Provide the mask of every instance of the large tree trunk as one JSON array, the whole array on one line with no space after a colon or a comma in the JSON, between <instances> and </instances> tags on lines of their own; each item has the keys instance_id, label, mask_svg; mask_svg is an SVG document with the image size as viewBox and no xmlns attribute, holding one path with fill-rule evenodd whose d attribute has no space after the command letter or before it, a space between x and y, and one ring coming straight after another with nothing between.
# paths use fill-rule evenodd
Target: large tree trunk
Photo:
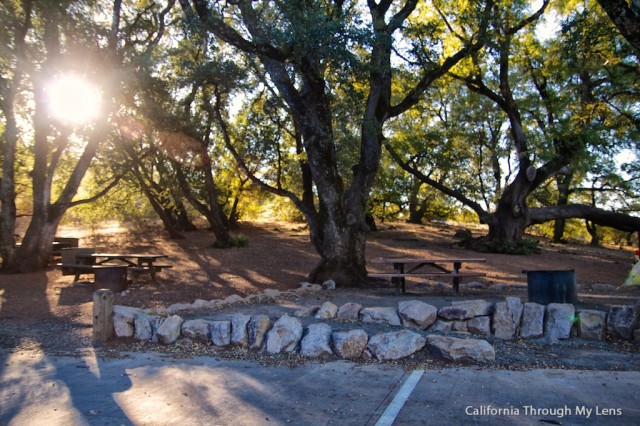
<instances>
[{"instance_id":1,"label":"large tree trunk","mask_svg":"<svg viewBox=\"0 0 640 426\"><path fill-rule=\"evenodd\" d=\"M5 271L11 273L24 273L37 271L45 269L48 265L50 261L52 252L52 246L59 223L62 216L56 215L53 217L33 217L21 245L17 248L15 257L12 262L8 263Z\"/></svg>"},{"instance_id":2,"label":"large tree trunk","mask_svg":"<svg viewBox=\"0 0 640 426\"><path fill-rule=\"evenodd\" d=\"M345 287L359 286L366 282L367 273L365 263L365 256L366 234L362 227L348 226L344 223L332 223L328 221L320 225L320 229L314 231L322 237L316 242L315 247L322 260L310 274L310 281L319 283L331 279L335 281L338 286Z\"/></svg>"},{"instance_id":3,"label":"large tree trunk","mask_svg":"<svg viewBox=\"0 0 640 426\"><path fill-rule=\"evenodd\" d=\"M528 210L527 199L531 186L531 176L527 177L527 172L521 170L518 174L515 179L505 190L501 196L495 211L488 222L489 228L488 240L496 242L511 242L521 240L528 225Z\"/></svg>"}]
</instances>

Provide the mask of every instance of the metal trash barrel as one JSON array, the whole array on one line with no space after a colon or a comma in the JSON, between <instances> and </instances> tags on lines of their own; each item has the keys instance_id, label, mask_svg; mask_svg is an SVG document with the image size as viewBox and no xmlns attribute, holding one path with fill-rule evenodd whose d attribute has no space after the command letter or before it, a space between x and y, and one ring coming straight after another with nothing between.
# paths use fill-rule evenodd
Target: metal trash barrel
<instances>
[{"instance_id":1,"label":"metal trash barrel","mask_svg":"<svg viewBox=\"0 0 640 426\"><path fill-rule=\"evenodd\" d=\"M523 271L527 276L528 301L546 305L550 303L569 303L573 304L577 303L576 284L575 270L534 270L532 271Z\"/></svg>"},{"instance_id":2,"label":"metal trash barrel","mask_svg":"<svg viewBox=\"0 0 640 426\"><path fill-rule=\"evenodd\" d=\"M128 286L127 275L127 266L123 265L96 265L92 267L95 275L94 289L108 289L116 293L118 293L126 290Z\"/></svg>"}]
</instances>

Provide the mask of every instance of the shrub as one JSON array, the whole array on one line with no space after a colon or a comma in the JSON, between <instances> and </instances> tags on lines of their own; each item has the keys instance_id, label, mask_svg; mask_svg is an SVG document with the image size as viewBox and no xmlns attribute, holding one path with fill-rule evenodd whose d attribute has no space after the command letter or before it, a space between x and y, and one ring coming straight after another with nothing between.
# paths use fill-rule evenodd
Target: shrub
<instances>
[{"instance_id":1,"label":"shrub","mask_svg":"<svg viewBox=\"0 0 640 426\"><path fill-rule=\"evenodd\" d=\"M487 253L497 253L515 255L529 255L541 253L539 246L539 240L531 239L523 239L516 241L492 241L485 238L480 238L476 239L468 239L461 242L464 247L475 251Z\"/></svg>"},{"instance_id":2,"label":"shrub","mask_svg":"<svg viewBox=\"0 0 640 426\"><path fill-rule=\"evenodd\" d=\"M228 241L220 241L218 240L213 243L213 248L224 249L234 248L247 247L249 244L249 240L246 236L240 235L231 235Z\"/></svg>"}]
</instances>

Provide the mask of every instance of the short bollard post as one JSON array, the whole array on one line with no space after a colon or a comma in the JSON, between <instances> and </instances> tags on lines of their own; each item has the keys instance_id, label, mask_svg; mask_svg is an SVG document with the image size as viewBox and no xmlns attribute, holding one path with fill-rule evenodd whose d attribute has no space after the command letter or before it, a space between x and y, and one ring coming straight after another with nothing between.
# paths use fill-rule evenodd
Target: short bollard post
<instances>
[{"instance_id":1,"label":"short bollard post","mask_svg":"<svg viewBox=\"0 0 640 426\"><path fill-rule=\"evenodd\" d=\"M93 340L97 342L106 342L113 337L113 321L112 317L114 293L108 289L100 289L95 291L93 297Z\"/></svg>"}]
</instances>

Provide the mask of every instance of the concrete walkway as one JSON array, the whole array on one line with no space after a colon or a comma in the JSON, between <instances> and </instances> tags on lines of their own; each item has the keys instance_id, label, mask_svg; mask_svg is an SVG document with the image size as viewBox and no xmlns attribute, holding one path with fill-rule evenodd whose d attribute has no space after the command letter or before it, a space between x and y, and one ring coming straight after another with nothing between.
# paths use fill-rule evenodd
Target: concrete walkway
<instances>
[{"instance_id":1,"label":"concrete walkway","mask_svg":"<svg viewBox=\"0 0 640 426\"><path fill-rule=\"evenodd\" d=\"M396 399L397 414L388 425L485 424L603 424L630 425L640 424L640 372L601 372L546 370L519 372L462 368L424 372L407 392L406 383L411 374L389 364L362 365L342 361L319 364L310 362L300 368L266 366L244 361L221 361L211 358L175 360L163 355L135 353L124 359L103 360L90 355L80 358L52 357L36 352L11 353L0 351L0 425L298 425L375 425L386 409ZM403 390L407 393L404 404L397 402Z\"/></svg>"}]
</instances>

